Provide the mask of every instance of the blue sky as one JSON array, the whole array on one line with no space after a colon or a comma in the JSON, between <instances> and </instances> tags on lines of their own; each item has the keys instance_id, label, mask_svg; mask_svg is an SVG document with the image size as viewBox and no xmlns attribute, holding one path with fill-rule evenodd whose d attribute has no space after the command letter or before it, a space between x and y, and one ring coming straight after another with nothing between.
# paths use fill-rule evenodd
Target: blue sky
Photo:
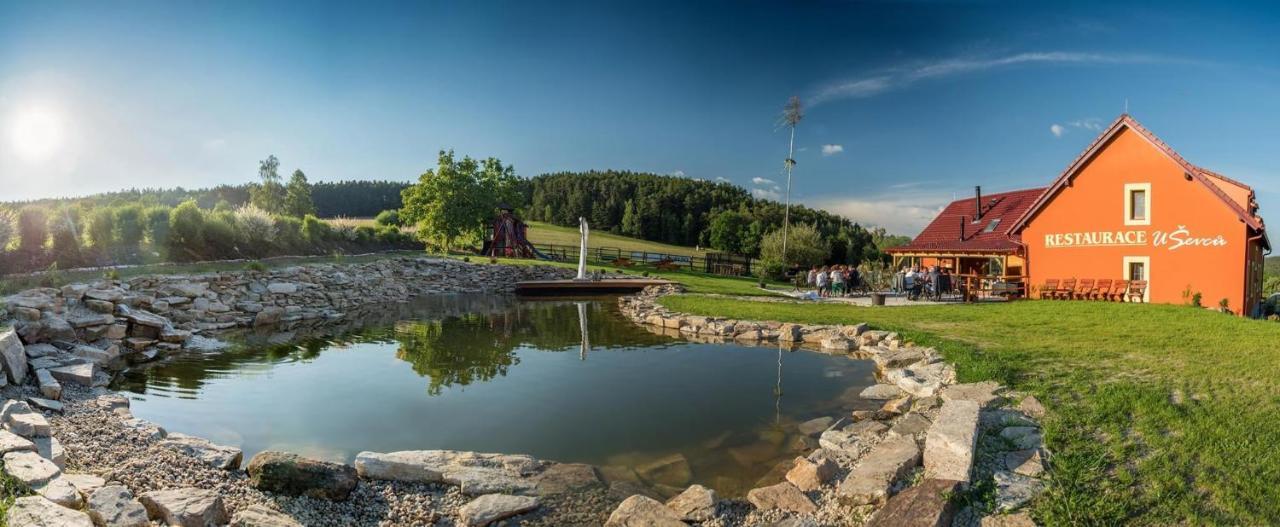
<instances>
[{"instance_id":1,"label":"blue sky","mask_svg":"<svg viewBox=\"0 0 1280 527\"><path fill-rule=\"evenodd\" d=\"M285 169L302 168L313 180L413 178L433 165L438 149L499 158L526 176L558 170L628 169L735 182L763 196L776 196L787 140L774 121L787 97L798 94L809 107L797 134L796 200L912 235L952 196L965 197L980 183L987 192L1046 185L1124 108L1193 162L1249 183L1257 190L1264 213L1280 207L1280 40L1280 8L1258 5L969 3L729 2L443 2L322 4L317 2L0 2L0 200L83 194L127 187L196 187L252 181L258 160L275 153Z\"/></svg>"}]
</instances>

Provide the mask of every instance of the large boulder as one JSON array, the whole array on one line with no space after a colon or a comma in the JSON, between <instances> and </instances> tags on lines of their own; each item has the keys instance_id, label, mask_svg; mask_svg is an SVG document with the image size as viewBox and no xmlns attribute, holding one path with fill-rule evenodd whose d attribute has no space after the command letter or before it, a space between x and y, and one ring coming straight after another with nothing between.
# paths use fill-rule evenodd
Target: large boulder
<instances>
[{"instance_id":1,"label":"large boulder","mask_svg":"<svg viewBox=\"0 0 1280 527\"><path fill-rule=\"evenodd\" d=\"M642 495L633 495L623 501L612 513L605 524L605 527L687 527L679 514L656 500Z\"/></svg>"},{"instance_id":2,"label":"large boulder","mask_svg":"<svg viewBox=\"0 0 1280 527\"><path fill-rule=\"evenodd\" d=\"M265 451L254 456L247 467L251 484L258 489L295 496L301 495L337 501L346 500L358 484L357 471L351 466L306 458L295 454L271 451Z\"/></svg>"},{"instance_id":3,"label":"large boulder","mask_svg":"<svg viewBox=\"0 0 1280 527\"><path fill-rule=\"evenodd\" d=\"M171 526L190 527L206 527L226 524L229 520L223 501L216 491L191 487L177 489L153 491L142 494L139 499L145 508L150 518Z\"/></svg>"},{"instance_id":4,"label":"large boulder","mask_svg":"<svg viewBox=\"0 0 1280 527\"><path fill-rule=\"evenodd\" d=\"M685 521L692 522L708 521L715 516L718 498L714 491L704 486L695 484L690 486L684 491L667 502L666 506L681 515Z\"/></svg>"},{"instance_id":5,"label":"large boulder","mask_svg":"<svg viewBox=\"0 0 1280 527\"><path fill-rule=\"evenodd\" d=\"M958 488L958 482L945 480L928 479L915 486L902 491L889 500L884 507L875 513L867 524L867 527L948 527L952 525L954 510L950 495Z\"/></svg>"},{"instance_id":6,"label":"large boulder","mask_svg":"<svg viewBox=\"0 0 1280 527\"><path fill-rule=\"evenodd\" d=\"M169 434L161 441L160 445L195 458L214 468L229 470L239 469L243 454L241 450L237 448L215 444L202 438L174 432Z\"/></svg>"},{"instance_id":7,"label":"large boulder","mask_svg":"<svg viewBox=\"0 0 1280 527\"><path fill-rule=\"evenodd\" d=\"M11 328L2 328L0 332L0 362L3 362L3 368L8 381L17 384L23 384L27 373L27 357L25 349L15 330Z\"/></svg>"},{"instance_id":8,"label":"large boulder","mask_svg":"<svg viewBox=\"0 0 1280 527\"><path fill-rule=\"evenodd\" d=\"M64 507L41 496L28 496L15 499L13 504L9 507L6 518L9 525L28 527L93 527L94 523L87 514Z\"/></svg>"},{"instance_id":9,"label":"large boulder","mask_svg":"<svg viewBox=\"0 0 1280 527\"><path fill-rule=\"evenodd\" d=\"M480 527L488 525L493 522L531 511L539 507L539 499L532 497L497 494L489 494L478 497L459 508L459 515L464 526L471 527Z\"/></svg>"},{"instance_id":10,"label":"large boulder","mask_svg":"<svg viewBox=\"0 0 1280 527\"><path fill-rule=\"evenodd\" d=\"M908 436L898 436L884 440L867 453L839 486L836 493L853 504L880 504L885 501L894 482L903 477L920 463L921 452L914 439Z\"/></svg>"}]
</instances>

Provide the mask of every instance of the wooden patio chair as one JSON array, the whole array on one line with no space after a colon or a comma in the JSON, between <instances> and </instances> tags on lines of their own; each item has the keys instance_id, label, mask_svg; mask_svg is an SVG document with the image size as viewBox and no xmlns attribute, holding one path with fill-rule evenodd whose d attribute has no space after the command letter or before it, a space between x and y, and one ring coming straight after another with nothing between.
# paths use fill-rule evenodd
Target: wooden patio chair
<instances>
[{"instance_id":1,"label":"wooden patio chair","mask_svg":"<svg viewBox=\"0 0 1280 527\"><path fill-rule=\"evenodd\" d=\"M1081 279L1071 297L1078 300L1084 300L1089 299L1094 289L1095 279Z\"/></svg>"},{"instance_id":2,"label":"wooden patio chair","mask_svg":"<svg viewBox=\"0 0 1280 527\"><path fill-rule=\"evenodd\" d=\"M1096 283L1094 291L1090 296L1091 299L1098 300L1106 300L1112 287L1113 279L1099 279Z\"/></svg>"},{"instance_id":3,"label":"wooden patio chair","mask_svg":"<svg viewBox=\"0 0 1280 527\"><path fill-rule=\"evenodd\" d=\"M1126 295L1126 299L1133 302L1142 303L1144 300L1144 296L1147 285L1147 281L1143 280L1133 280L1135 281L1130 281Z\"/></svg>"},{"instance_id":4,"label":"wooden patio chair","mask_svg":"<svg viewBox=\"0 0 1280 527\"><path fill-rule=\"evenodd\" d=\"M1044 284L1041 287L1040 293L1039 295L1041 299L1052 299L1058 292L1060 280L1055 278L1051 279L1046 279Z\"/></svg>"},{"instance_id":5,"label":"wooden patio chair","mask_svg":"<svg viewBox=\"0 0 1280 527\"><path fill-rule=\"evenodd\" d=\"M1065 300L1069 300L1076 287L1077 280L1074 278L1063 279L1061 288L1057 290L1056 294L1054 296L1055 299Z\"/></svg>"},{"instance_id":6,"label":"wooden patio chair","mask_svg":"<svg viewBox=\"0 0 1280 527\"><path fill-rule=\"evenodd\" d=\"M1120 302L1124 300L1124 296L1128 289L1129 282L1125 280L1114 280L1111 289L1106 296L1106 300L1116 302Z\"/></svg>"}]
</instances>

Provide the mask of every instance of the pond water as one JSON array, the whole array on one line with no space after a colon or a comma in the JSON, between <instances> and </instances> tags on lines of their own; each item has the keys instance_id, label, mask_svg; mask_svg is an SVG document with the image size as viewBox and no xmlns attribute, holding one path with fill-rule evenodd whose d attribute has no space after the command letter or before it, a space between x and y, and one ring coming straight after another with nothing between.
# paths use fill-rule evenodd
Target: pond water
<instances>
[{"instance_id":1,"label":"pond water","mask_svg":"<svg viewBox=\"0 0 1280 527\"><path fill-rule=\"evenodd\" d=\"M559 461L635 467L675 453L683 454L692 466L693 480L730 495L741 495L776 465L815 445L797 433L796 424L815 417L841 415L858 406L857 392L873 383L871 363L813 352L727 344L693 343L632 324L619 313L615 298L524 300L506 296L436 296L379 310L377 315L326 330L327 334L245 334L229 351L217 354L185 354L166 362L125 372L114 387L131 393L133 414L175 430L244 449L246 459L264 449L282 450L349 463L359 451L447 449L526 454Z\"/></svg>"}]
</instances>

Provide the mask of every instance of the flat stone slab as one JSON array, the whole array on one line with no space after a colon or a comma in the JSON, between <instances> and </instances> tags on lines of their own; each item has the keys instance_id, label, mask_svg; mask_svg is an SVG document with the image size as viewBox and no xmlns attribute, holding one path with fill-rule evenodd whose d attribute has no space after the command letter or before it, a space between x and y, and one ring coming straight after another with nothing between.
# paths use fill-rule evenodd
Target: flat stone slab
<instances>
[{"instance_id":1,"label":"flat stone slab","mask_svg":"<svg viewBox=\"0 0 1280 527\"><path fill-rule=\"evenodd\" d=\"M34 489L32 489L42 496L62 506L74 509L79 509L83 503L83 498L75 486L61 477L56 477L43 485Z\"/></svg>"},{"instance_id":2,"label":"flat stone slab","mask_svg":"<svg viewBox=\"0 0 1280 527\"><path fill-rule=\"evenodd\" d=\"M76 473L63 473L62 478L71 483L86 498L90 496L96 491L106 485L105 480L101 477L92 474Z\"/></svg>"},{"instance_id":3,"label":"flat stone slab","mask_svg":"<svg viewBox=\"0 0 1280 527\"><path fill-rule=\"evenodd\" d=\"M916 486L906 489L889 499L885 506L874 514L867 523L866 527L951 527L955 508L949 499L952 492L956 490L961 482L945 480L927 479Z\"/></svg>"},{"instance_id":4,"label":"flat stone slab","mask_svg":"<svg viewBox=\"0 0 1280 527\"><path fill-rule=\"evenodd\" d=\"M97 371L97 365L92 363L85 363L51 368L48 369L49 373L56 379L61 382L69 382L79 384L86 387L92 387L94 383L94 375Z\"/></svg>"},{"instance_id":5,"label":"flat stone slab","mask_svg":"<svg viewBox=\"0 0 1280 527\"><path fill-rule=\"evenodd\" d=\"M139 500L145 508L150 518L171 526L192 527L205 527L211 525L220 525L230 522L221 497L215 491L189 487L180 489L153 491L144 493Z\"/></svg>"},{"instance_id":6,"label":"flat stone slab","mask_svg":"<svg viewBox=\"0 0 1280 527\"><path fill-rule=\"evenodd\" d=\"M8 524L13 526L36 527L94 527L93 523L87 514L61 506L41 496L28 496L16 499L8 511L7 518Z\"/></svg>"},{"instance_id":7,"label":"flat stone slab","mask_svg":"<svg viewBox=\"0 0 1280 527\"><path fill-rule=\"evenodd\" d=\"M766 487L752 489L747 496L748 501L761 510L776 509L803 514L817 511L817 507L812 500L793 484L784 482Z\"/></svg>"},{"instance_id":8,"label":"flat stone slab","mask_svg":"<svg viewBox=\"0 0 1280 527\"><path fill-rule=\"evenodd\" d=\"M8 452L3 457L5 472L30 487L38 487L60 475L61 471L54 463L35 452L25 451Z\"/></svg>"},{"instance_id":9,"label":"flat stone slab","mask_svg":"<svg viewBox=\"0 0 1280 527\"><path fill-rule=\"evenodd\" d=\"M830 427L834 422L834 418L830 417L820 417L799 424L798 429L800 433L810 436L817 436Z\"/></svg>"},{"instance_id":10,"label":"flat stone slab","mask_svg":"<svg viewBox=\"0 0 1280 527\"><path fill-rule=\"evenodd\" d=\"M1025 449L1006 453L1004 457L1006 468L1018 474L1033 477L1037 477L1044 472L1043 458L1040 449Z\"/></svg>"},{"instance_id":11,"label":"flat stone slab","mask_svg":"<svg viewBox=\"0 0 1280 527\"><path fill-rule=\"evenodd\" d=\"M48 369L38 369L36 373L37 380L41 394L50 399L56 400L60 399L62 391L61 383L50 373Z\"/></svg>"},{"instance_id":12,"label":"flat stone slab","mask_svg":"<svg viewBox=\"0 0 1280 527\"><path fill-rule=\"evenodd\" d=\"M886 384L878 384L865 388L859 395L862 399L879 400L889 400L898 398L906 394L903 390L896 385Z\"/></svg>"},{"instance_id":13,"label":"flat stone slab","mask_svg":"<svg viewBox=\"0 0 1280 527\"><path fill-rule=\"evenodd\" d=\"M95 524L113 527L145 527L149 525L148 514L145 508L124 485L112 485L100 488L90 496L87 506L88 512Z\"/></svg>"},{"instance_id":14,"label":"flat stone slab","mask_svg":"<svg viewBox=\"0 0 1280 527\"><path fill-rule=\"evenodd\" d=\"M0 429L0 455L16 451L36 451L36 445L30 440L6 430Z\"/></svg>"},{"instance_id":15,"label":"flat stone slab","mask_svg":"<svg viewBox=\"0 0 1280 527\"><path fill-rule=\"evenodd\" d=\"M921 453L915 439L906 436L885 439L867 453L839 486L837 490L838 495L857 505L883 503L888 497L889 490L894 482L902 478L920 463Z\"/></svg>"},{"instance_id":16,"label":"flat stone slab","mask_svg":"<svg viewBox=\"0 0 1280 527\"><path fill-rule=\"evenodd\" d=\"M60 469L64 467L66 459L65 451L61 443L54 437L49 436L47 437L37 437L32 439L33 443L36 447L36 452L42 457L51 461Z\"/></svg>"},{"instance_id":17,"label":"flat stone slab","mask_svg":"<svg viewBox=\"0 0 1280 527\"><path fill-rule=\"evenodd\" d=\"M987 407L1001 398L995 392L1002 388L1000 384L992 381L984 381L984 382L949 385L940 390L939 395L944 401L961 400L975 401L981 407Z\"/></svg>"},{"instance_id":18,"label":"flat stone slab","mask_svg":"<svg viewBox=\"0 0 1280 527\"><path fill-rule=\"evenodd\" d=\"M621 502L617 508L613 511L605 524L605 527L687 527L679 514L656 500L639 494L629 497Z\"/></svg>"},{"instance_id":19,"label":"flat stone slab","mask_svg":"<svg viewBox=\"0 0 1280 527\"><path fill-rule=\"evenodd\" d=\"M679 487L687 485L692 477L692 470L687 458L681 454L675 453L637 467L636 470L643 479L653 484L661 484Z\"/></svg>"},{"instance_id":20,"label":"flat stone slab","mask_svg":"<svg viewBox=\"0 0 1280 527\"><path fill-rule=\"evenodd\" d=\"M243 457L243 452L237 448L215 444L205 439L175 432L168 434L159 444L164 447L184 454L193 457L214 468L226 470L234 470L239 468Z\"/></svg>"},{"instance_id":21,"label":"flat stone slab","mask_svg":"<svg viewBox=\"0 0 1280 527\"><path fill-rule=\"evenodd\" d=\"M525 494L533 491L537 485L532 477L543 469L542 463L532 457L523 455L494 454L443 450L423 450L386 453L362 452L357 455L355 462L357 471L362 477L411 482L442 482L458 485L464 494L473 495L494 493Z\"/></svg>"},{"instance_id":22,"label":"flat stone slab","mask_svg":"<svg viewBox=\"0 0 1280 527\"><path fill-rule=\"evenodd\" d=\"M27 355L24 347L15 330L11 328L0 329L0 362L3 362L3 368L9 383L20 384L24 382L27 372Z\"/></svg>"},{"instance_id":23,"label":"flat stone slab","mask_svg":"<svg viewBox=\"0 0 1280 527\"><path fill-rule=\"evenodd\" d=\"M927 432L932 424L927 418L917 413L909 413L896 420L888 433L895 436L914 436L918 434Z\"/></svg>"},{"instance_id":24,"label":"flat stone slab","mask_svg":"<svg viewBox=\"0 0 1280 527\"><path fill-rule=\"evenodd\" d=\"M462 506L458 512L463 524L469 527L480 527L488 525L493 522L537 509L540 505L539 500L534 497L497 494L488 494L477 498Z\"/></svg>"},{"instance_id":25,"label":"flat stone slab","mask_svg":"<svg viewBox=\"0 0 1280 527\"><path fill-rule=\"evenodd\" d=\"M268 508L262 505L253 505L236 512L232 517L229 527L302 527L302 524L285 514Z\"/></svg>"},{"instance_id":26,"label":"flat stone slab","mask_svg":"<svg viewBox=\"0 0 1280 527\"><path fill-rule=\"evenodd\" d=\"M977 428L980 411L980 406L977 402L965 400L953 400L945 403L930 428L926 438L924 460L926 478L958 481L968 483L973 462L977 436Z\"/></svg>"}]
</instances>

